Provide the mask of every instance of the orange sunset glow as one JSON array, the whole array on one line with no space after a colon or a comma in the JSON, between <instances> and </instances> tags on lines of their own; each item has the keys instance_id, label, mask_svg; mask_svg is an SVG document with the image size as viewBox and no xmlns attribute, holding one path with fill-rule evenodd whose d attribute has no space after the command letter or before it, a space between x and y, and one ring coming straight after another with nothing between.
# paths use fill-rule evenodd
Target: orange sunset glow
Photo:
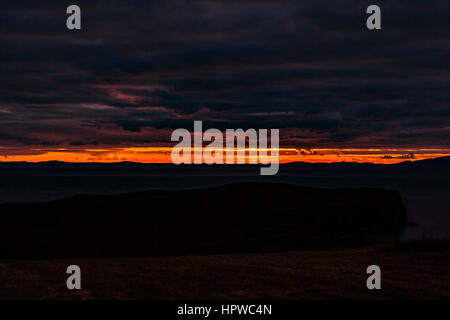
<instances>
[{"instance_id":1,"label":"orange sunset glow","mask_svg":"<svg viewBox=\"0 0 450 320\"><path fill-rule=\"evenodd\" d=\"M60 161L78 163L87 163L91 162L110 163L126 161L144 163L171 163L171 157L172 147L132 147L128 148L120 147L115 148L82 149L72 150L67 148L49 149L29 149L21 154L18 149L12 154L3 150L0 147L1 162L19 162L23 161L30 162ZM314 149L286 148L280 148L279 152L280 156L279 159L280 163L299 162L321 163L344 162L372 163L377 164L390 164L402 162L407 160L412 161L435 158L446 156L450 156L450 149L382 149L378 148L370 149L345 148L345 149L320 148ZM246 162L247 164L249 158L247 149ZM227 149L222 149L224 154Z\"/></svg>"}]
</instances>

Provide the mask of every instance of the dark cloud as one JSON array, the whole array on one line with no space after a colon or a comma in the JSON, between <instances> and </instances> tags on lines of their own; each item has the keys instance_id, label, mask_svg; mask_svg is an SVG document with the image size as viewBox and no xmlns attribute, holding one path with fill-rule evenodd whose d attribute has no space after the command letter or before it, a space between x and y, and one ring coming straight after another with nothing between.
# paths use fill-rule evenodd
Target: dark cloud
<instances>
[{"instance_id":1,"label":"dark cloud","mask_svg":"<svg viewBox=\"0 0 450 320\"><path fill-rule=\"evenodd\" d=\"M449 81L450 31L450 2L443 0L421 1L417 0L377 1L382 10L382 31L370 32L365 27L365 10L369 3L349 0L281 1L77 1L82 10L82 30L74 32L65 28L65 4L58 1L19 1L3 3L0 24L0 146L39 145L49 146L126 145L168 142L170 130L179 127L191 128L194 120L204 120L206 125L221 128L281 128L283 144L301 147L392 147L401 146L424 147L449 147L450 135Z\"/></svg>"}]
</instances>

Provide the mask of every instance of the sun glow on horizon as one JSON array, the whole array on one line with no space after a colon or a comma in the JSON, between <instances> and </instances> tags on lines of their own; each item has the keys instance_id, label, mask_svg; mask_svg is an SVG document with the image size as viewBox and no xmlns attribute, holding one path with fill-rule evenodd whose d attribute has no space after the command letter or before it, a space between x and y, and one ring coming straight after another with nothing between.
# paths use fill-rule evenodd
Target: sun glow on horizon
<instances>
[{"instance_id":1,"label":"sun glow on horizon","mask_svg":"<svg viewBox=\"0 0 450 320\"><path fill-rule=\"evenodd\" d=\"M24 150L13 150L0 147L0 162L34 162L57 161L80 163L98 162L103 163L111 163L127 161L131 162L148 163L172 163L171 158L172 147L127 147L74 149L66 148L43 149L35 148ZM406 160L413 161L441 157L446 156L450 156L450 149L435 149L425 148L421 149L407 148L314 148L310 149L294 148L285 148L281 147L279 150L279 163L300 162L306 162L315 163L350 162L386 164L398 163ZM250 149L246 147L246 162L248 163ZM192 148L191 151L192 154L199 151ZM225 155L227 149L223 147L222 151Z\"/></svg>"}]
</instances>

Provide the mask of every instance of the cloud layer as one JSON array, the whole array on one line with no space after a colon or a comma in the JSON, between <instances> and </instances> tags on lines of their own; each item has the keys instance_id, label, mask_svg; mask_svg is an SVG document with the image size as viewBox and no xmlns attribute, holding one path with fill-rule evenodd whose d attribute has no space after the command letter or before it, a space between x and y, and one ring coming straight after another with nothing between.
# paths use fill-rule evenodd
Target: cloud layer
<instances>
[{"instance_id":1,"label":"cloud layer","mask_svg":"<svg viewBox=\"0 0 450 320\"><path fill-rule=\"evenodd\" d=\"M421 1L417 0L377 1L382 10L382 30L373 32L365 28L365 9L370 3L346 0L288 1L76 1L82 10L82 31L66 30L65 4L57 1L11 1L3 6L0 24L0 145L4 150L39 146L52 147L126 146L169 145L171 129L182 127L192 129L193 120L203 120L205 127L228 128L281 128L281 145L288 147L320 148L333 147L421 147L450 148L449 60L450 54L450 3L445 0Z\"/></svg>"}]
</instances>

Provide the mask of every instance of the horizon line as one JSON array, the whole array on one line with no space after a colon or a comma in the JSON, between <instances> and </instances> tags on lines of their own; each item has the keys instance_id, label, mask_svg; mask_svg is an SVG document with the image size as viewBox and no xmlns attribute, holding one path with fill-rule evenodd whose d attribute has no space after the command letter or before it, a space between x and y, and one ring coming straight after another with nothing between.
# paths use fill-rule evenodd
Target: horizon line
<instances>
[{"instance_id":1,"label":"horizon line","mask_svg":"<svg viewBox=\"0 0 450 320\"><path fill-rule=\"evenodd\" d=\"M11 148L0 147L0 162L6 163L19 162L36 163L54 161L70 163L118 163L122 162L141 163L173 163L171 156L173 147L133 147L61 148ZM341 148L308 148L280 147L278 151L279 155L277 162L281 164L298 162L307 163L338 163L342 162L357 163L390 164L399 163L406 161L416 161L450 156L450 149L438 148ZM256 154L251 154L250 150L255 153L255 149L245 148L245 157L248 164L256 155L258 164L262 156L257 147ZM194 148L189 149L192 156L205 151L204 146L201 150ZM216 151L225 154L227 150L223 148Z\"/></svg>"},{"instance_id":2,"label":"horizon line","mask_svg":"<svg viewBox=\"0 0 450 320\"><path fill-rule=\"evenodd\" d=\"M186 166L212 166L205 163L197 164L175 164L171 162L143 162L122 160L120 161L97 161L87 162L65 161L58 160L36 161L1 161L0 159L0 164L40 164L53 163L66 164L73 165L71 164L88 165L93 165L97 164L108 165L127 164L146 165L163 165ZM316 165L324 164L328 165L333 164L354 164L363 165L367 164L372 165L393 165L409 163L417 163L425 161L433 160L437 160L446 158L450 159L450 155L445 155L437 157L421 159L404 159L400 162L384 163L367 162L347 161L325 162L298 161L294 161L279 163L281 165L304 164L311 164ZM231 164L224 163L220 164L214 164L224 166L236 165L245 166L245 165L256 166L260 166L260 163L235 163Z\"/></svg>"}]
</instances>

